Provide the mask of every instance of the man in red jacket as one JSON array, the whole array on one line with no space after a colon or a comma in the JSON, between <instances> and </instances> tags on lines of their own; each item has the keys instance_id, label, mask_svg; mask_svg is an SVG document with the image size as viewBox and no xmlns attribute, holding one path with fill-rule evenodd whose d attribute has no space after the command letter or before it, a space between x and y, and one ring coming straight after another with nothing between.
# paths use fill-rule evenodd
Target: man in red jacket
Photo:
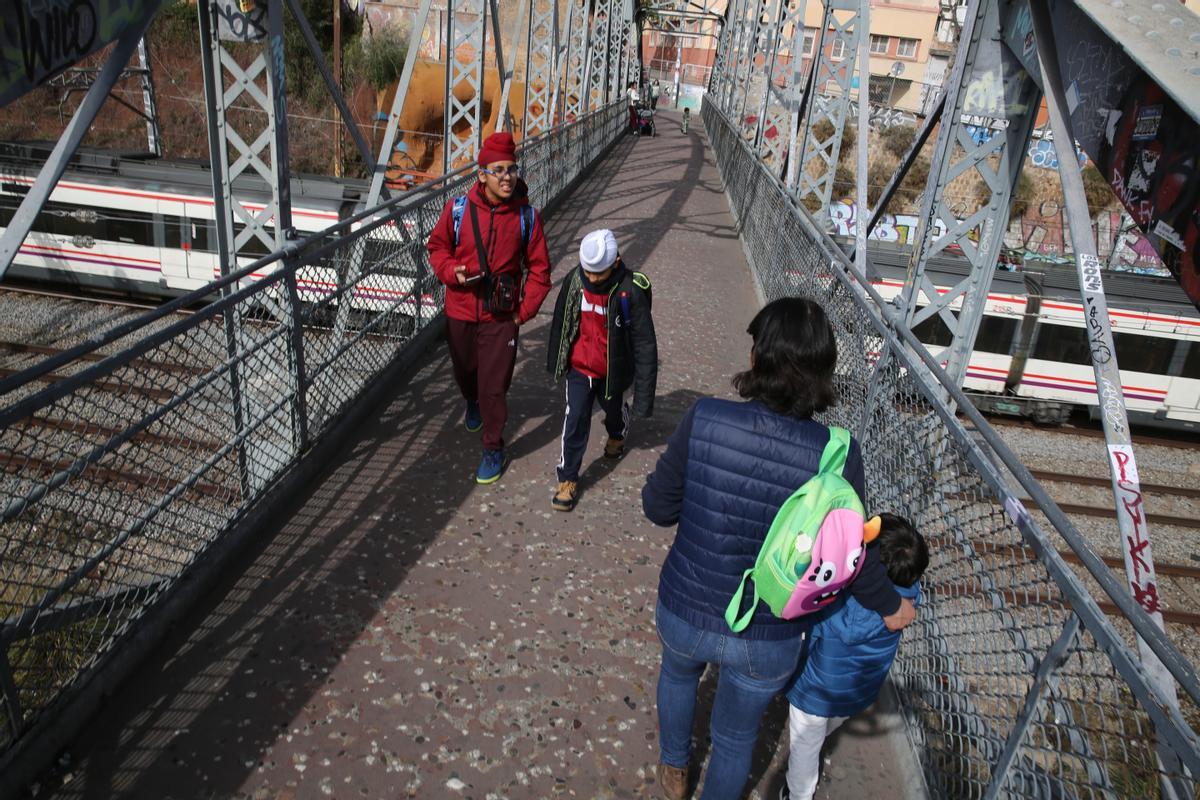
<instances>
[{"instance_id":1,"label":"man in red jacket","mask_svg":"<svg viewBox=\"0 0 1200 800\"><path fill-rule=\"evenodd\" d=\"M520 179L511 133L495 133L486 139L478 155L478 181L466 194L466 202L448 201L427 243L431 265L446 289L447 335L455 379L466 401L465 426L471 432L482 430L483 455L475 478L479 484L491 484L500 478L505 466L503 431L507 418L506 396L513 375L519 326L534 317L550 289L550 262L540 216L528 207L526 184Z\"/></svg>"}]
</instances>

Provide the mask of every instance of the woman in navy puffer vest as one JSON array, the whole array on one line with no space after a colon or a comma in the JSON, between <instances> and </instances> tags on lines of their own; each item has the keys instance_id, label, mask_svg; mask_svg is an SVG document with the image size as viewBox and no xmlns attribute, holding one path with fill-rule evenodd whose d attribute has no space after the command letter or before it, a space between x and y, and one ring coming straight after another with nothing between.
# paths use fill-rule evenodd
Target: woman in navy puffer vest
<instances>
[{"instance_id":1,"label":"woman in navy puffer vest","mask_svg":"<svg viewBox=\"0 0 1200 800\"><path fill-rule=\"evenodd\" d=\"M830 432L810 416L834 403L833 374L837 356L833 331L821 306L805 298L783 298L766 305L747 329L753 340L750 369L734 377L734 386L747 402L702 398L686 413L642 491L644 514L656 524L679 527L660 574L656 624L664 648L657 690L661 753L657 773L663 796L675 800L688 797L691 736L698 684L708 663L721 666L710 726L712 749L702 796L705 800L731 800L740 796L748 776L760 719L770 700L785 687L797 667L803 636L812 623L805 617L789 621L778 618L762 603L741 635L730 632L724 612L745 571L752 567L775 514L789 495L815 474ZM875 547L867 547L861 572L847 590L865 607L881 614L890 629L899 630L916 616L910 602L903 602L888 579ZM853 440L842 475L863 495L863 467L859 447Z\"/></svg>"}]
</instances>

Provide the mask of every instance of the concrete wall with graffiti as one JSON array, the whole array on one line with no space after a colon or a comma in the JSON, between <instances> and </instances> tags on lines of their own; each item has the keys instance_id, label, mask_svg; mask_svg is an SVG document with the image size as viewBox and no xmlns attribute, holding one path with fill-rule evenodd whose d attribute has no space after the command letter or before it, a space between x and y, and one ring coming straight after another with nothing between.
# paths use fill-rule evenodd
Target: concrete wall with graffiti
<instances>
[{"instance_id":1,"label":"concrete wall with graffiti","mask_svg":"<svg viewBox=\"0 0 1200 800\"><path fill-rule=\"evenodd\" d=\"M1074 255L1065 232L1065 211L1057 203L1047 202L1018 218L1012 219L1004 235L1004 247L1007 252L1026 260L1071 263ZM1092 221L1100 260L1116 270L1163 276L1169 275L1151 242L1118 211L1105 211ZM874 240L911 246L915 241L918 216L905 214L883 215L870 237ZM851 201L831 204L830 216L836 235L854 236L858 208Z\"/></svg>"}]
</instances>

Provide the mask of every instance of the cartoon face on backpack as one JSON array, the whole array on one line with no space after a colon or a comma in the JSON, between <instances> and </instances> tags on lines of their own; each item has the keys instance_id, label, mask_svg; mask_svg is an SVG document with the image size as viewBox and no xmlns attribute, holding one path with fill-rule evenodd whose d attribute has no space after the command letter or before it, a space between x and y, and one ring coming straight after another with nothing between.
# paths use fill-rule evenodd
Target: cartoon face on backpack
<instances>
[{"instance_id":1,"label":"cartoon face on backpack","mask_svg":"<svg viewBox=\"0 0 1200 800\"><path fill-rule=\"evenodd\" d=\"M792 619L817 611L831 604L859 573L865 546L878 535L879 517L864 524L864 509L856 491L842 475L851 440L848 430L830 426L830 440L823 452L818 472L788 497L776 514L752 568L745 571L738 587L726 608L725 618L732 631L741 632L749 625L759 601L763 601L777 618ZM753 587L753 601L744 609L743 598L748 585Z\"/></svg>"},{"instance_id":2,"label":"cartoon face on backpack","mask_svg":"<svg viewBox=\"0 0 1200 800\"><path fill-rule=\"evenodd\" d=\"M811 548L807 567L801 560L796 566L798 578L781 616L785 618L792 618L816 611L834 602L842 590L852 582L861 569L864 546L878 534L878 517L865 524L861 512L852 508L839 508L828 511L815 537L797 536L797 550L801 550L807 541Z\"/></svg>"}]
</instances>

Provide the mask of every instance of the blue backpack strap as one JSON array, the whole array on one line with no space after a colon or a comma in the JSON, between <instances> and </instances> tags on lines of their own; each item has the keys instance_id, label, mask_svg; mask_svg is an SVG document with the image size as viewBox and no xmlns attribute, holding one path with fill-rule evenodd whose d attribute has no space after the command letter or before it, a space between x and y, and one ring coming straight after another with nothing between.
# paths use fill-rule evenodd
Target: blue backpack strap
<instances>
[{"instance_id":1,"label":"blue backpack strap","mask_svg":"<svg viewBox=\"0 0 1200 800\"><path fill-rule=\"evenodd\" d=\"M534 208L529 205L523 205L520 209L520 215L521 233L523 248L527 248L529 243L536 218L536 213Z\"/></svg>"},{"instance_id":2,"label":"blue backpack strap","mask_svg":"<svg viewBox=\"0 0 1200 800\"><path fill-rule=\"evenodd\" d=\"M468 199L466 195L454 197L452 208L453 232L453 243L456 248L460 241L460 233L461 225Z\"/></svg>"}]
</instances>

